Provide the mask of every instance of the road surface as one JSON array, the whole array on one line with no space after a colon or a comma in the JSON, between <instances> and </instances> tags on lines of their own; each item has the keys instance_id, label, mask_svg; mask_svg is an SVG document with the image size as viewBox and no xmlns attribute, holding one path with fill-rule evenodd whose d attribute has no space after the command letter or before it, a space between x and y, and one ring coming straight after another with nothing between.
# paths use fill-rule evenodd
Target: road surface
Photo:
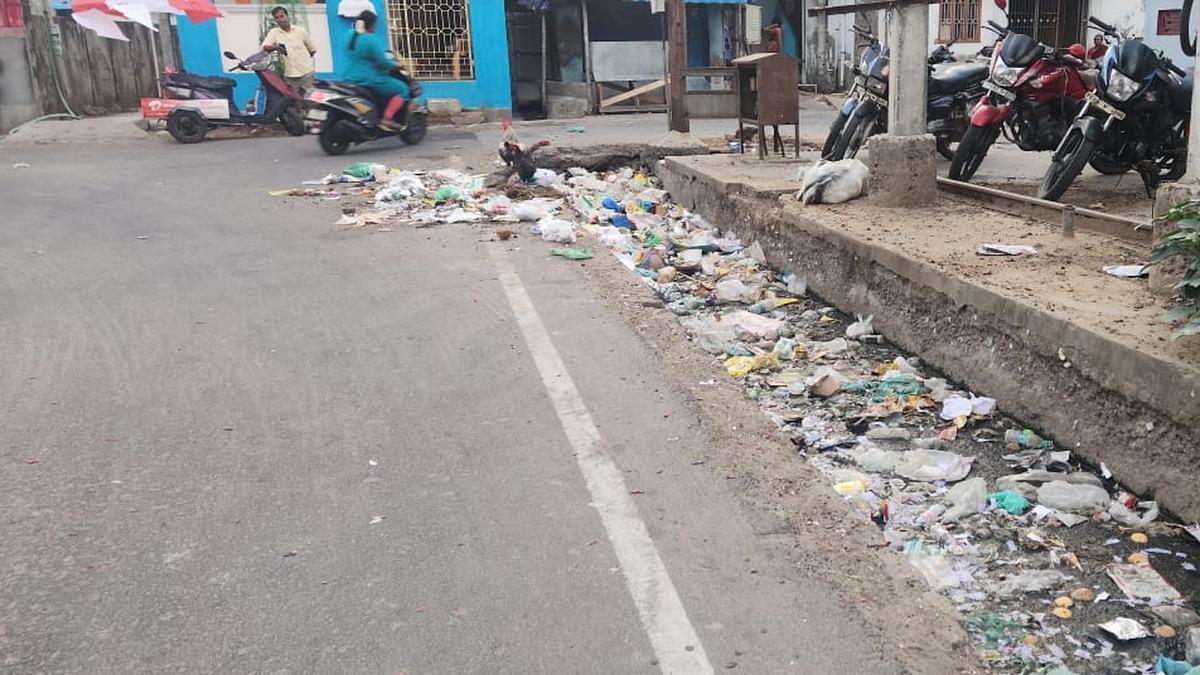
<instances>
[{"instance_id":1,"label":"road surface","mask_svg":"<svg viewBox=\"0 0 1200 675\"><path fill-rule=\"evenodd\" d=\"M665 360L668 353L688 354L705 373L713 368L688 345L649 342L612 300L614 291L564 261L548 262L540 240L502 246L464 225L371 234L334 228L339 204L268 198L267 193L366 159L410 167L489 166L492 143L462 130L436 129L419 148L383 143L342 158L323 157L312 138L221 139L187 147L161 140L55 144L1 143L0 340L6 361L0 379L0 673L166 673L842 673L958 672L969 655L913 577L894 577L888 562L837 573L851 546L876 556L846 514L795 513L796 529L770 526L781 517L746 499L726 468L698 459L754 449L793 463L788 448L738 435L764 420L726 421L719 436ZM900 587L906 595L872 595L871 584ZM790 489L828 493L823 478ZM924 617L928 625L893 618L898 611ZM853 589L831 579L839 573L859 578Z\"/></svg>"}]
</instances>

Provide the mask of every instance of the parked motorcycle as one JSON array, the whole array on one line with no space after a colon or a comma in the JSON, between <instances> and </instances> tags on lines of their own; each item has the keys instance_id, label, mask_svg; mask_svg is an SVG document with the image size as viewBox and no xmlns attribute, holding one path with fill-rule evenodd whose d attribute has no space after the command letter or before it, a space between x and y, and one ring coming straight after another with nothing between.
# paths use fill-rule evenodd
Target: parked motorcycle
<instances>
[{"instance_id":1,"label":"parked motorcycle","mask_svg":"<svg viewBox=\"0 0 1200 675\"><path fill-rule=\"evenodd\" d=\"M952 156L952 144L960 140L967 127L967 113L970 103L982 94L981 84L987 74L987 66L979 63L954 63L952 52L942 44L930 54L926 112L928 131L935 136L938 152L948 159ZM887 131L888 80L887 51L885 48L875 60L865 76L853 111L845 122L832 149L823 157L832 161L856 156L869 136Z\"/></svg>"},{"instance_id":2,"label":"parked motorcycle","mask_svg":"<svg viewBox=\"0 0 1200 675\"><path fill-rule=\"evenodd\" d=\"M963 181L970 180L1001 133L1024 151L1043 151L1055 148L1078 113L1089 90L1090 75L1085 77L1085 49L1076 43L1063 54L1027 35L1016 33L989 21L989 28L997 33L1001 41L992 58L988 79L983 84L986 91L971 112L970 126L954 154L949 173L951 179Z\"/></svg>"},{"instance_id":3,"label":"parked motorcycle","mask_svg":"<svg viewBox=\"0 0 1200 675\"><path fill-rule=\"evenodd\" d=\"M1091 16L1089 22L1117 42L1105 54L1096 90L1088 93L1077 117L1058 145L1039 187L1038 197L1055 201L1064 193L1086 165L1099 159L1112 174L1136 169L1150 196L1161 181L1181 178L1186 168L1187 133L1194 75L1176 66L1166 57L1138 40L1121 36L1114 27Z\"/></svg>"},{"instance_id":4,"label":"parked motorcycle","mask_svg":"<svg viewBox=\"0 0 1200 675\"><path fill-rule=\"evenodd\" d=\"M877 97L882 96L882 104L886 106L887 84L881 73L888 63L887 52L882 46L880 40L870 32L855 25L850 28L854 33L867 40L867 44L853 70L854 80L838 115L830 127L822 152L822 157L830 158L845 125L862 98L873 96Z\"/></svg>"},{"instance_id":5,"label":"parked motorcycle","mask_svg":"<svg viewBox=\"0 0 1200 675\"><path fill-rule=\"evenodd\" d=\"M387 102L368 89L350 83L320 80L316 82L316 88L306 98L314 109L309 118L319 122L318 142L323 151L330 155L341 155L352 145L367 142L394 135L410 146L420 143L426 134L427 113L420 108L418 101L423 89L403 67L398 67L394 75L402 79L409 85L410 95L397 117L398 129L386 129L378 125Z\"/></svg>"},{"instance_id":6,"label":"parked motorcycle","mask_svg":"<svg viewBox=\"0 0 1200 675\"><path fill-rule=\"evenodd\" d=\"M293 136L303 135L306 131L301 97L278 75L269 69L269 52L260 51L243 60L227 50L223 56L238 62L233 69L254 72L259 78L260 86L257 91L253 106L248 104L245 110L240 109L232 99L236 81L231 78L198 76L187 73L166 73L162 80L164 91L174 97L170 99L155 99L163 109L171 108L166 118L168 132L180 143L188 144L202 142L210 128L232 126L250 126L279 123ZM200 104L217 100L226 101L228 106ZM180 103L178 99L194 101L190 104Z\"/></svg>"}]
</instances>

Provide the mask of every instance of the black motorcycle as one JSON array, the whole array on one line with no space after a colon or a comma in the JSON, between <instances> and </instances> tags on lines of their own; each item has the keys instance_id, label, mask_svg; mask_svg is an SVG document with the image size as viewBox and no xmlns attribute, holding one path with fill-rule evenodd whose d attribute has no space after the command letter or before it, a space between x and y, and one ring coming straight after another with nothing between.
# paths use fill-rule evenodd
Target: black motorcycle
<instances>
[{"instance_id":1,"label":"black motorcycle","mask_svg":"<svg viewBox=\"0 0 1200 675\"><path fill-rule=\"evenodd\" d=\"M935 136L937 152L949 160L953 157L952 144L959 141L968 128L968 115L973 102L983 95L982 83L986 79L988 67L980 62L955 63L952 53L943 45L939 45L928 58L929 76L927 83L927 130ZM879 75L867 74L861 96L854 111L846 122L837 141L824 158L832 161L856 156L869 136L887 131L888 66L877 68ZM887 50L876 61L887 59Z\"/></svg>"},{"instance_id":2,"label":"black motorcycle","mask_svg":"<svg viewBox=\"0 0 1200 675\"><path fill-rule=\"evenodd\" d=\"M1063 194L1088 163L1099 157L1104 159L1105 173L1122 173L1131 169L1138 171L1150 196L1160 182L1179 179L1186 170L1186 134L1189 123L1193 75L1177 67L1167 58L1137 39L1128 39L1118 33L1114 27L1090 16L1090 23L1118 42L1105 55L1096 90L1087 94L1081 111L1056 149L1038 190L1038 197L1055 201Z\"/></svg>"},{"instance_id":3,"label":"black motorcycle","mask_svg":"<svg viewBox=\"0 0 1200 675\"><path fill-rule=\"evenodd\" d=\"M830 128L822 152L822 157L830 158L846 124L862 99L882 94L882 102L886 107L887 85L882 72L887 66L888 60L887 51L883 48L879 39L868 31L853 25L850 29L857 35L865 39L867 43L861 55L859 63L854 66L853 73L854 77L850 90L838 114Z\"/></svg>"},{"instance_id":4,"label":"black motorcycle","mask_svg":"<svg viewBox=\"0 0 1200 675\"><path fill-rule=\"evenodd\" d=\"M341 155L352 145L371 141L394 135L407 144L414 145L423 141L427 127L427 113L417 104L422 92L420 84L410 77L406 70L399 68L393 74L407 83L411 93L396 118L397 128L380 127L381 116L387 102L367 88L344 82L320 80L307 98L313 109L308 118L319 125L318 142L323 151L330 155Z\"/></svg>"}]
</instances>

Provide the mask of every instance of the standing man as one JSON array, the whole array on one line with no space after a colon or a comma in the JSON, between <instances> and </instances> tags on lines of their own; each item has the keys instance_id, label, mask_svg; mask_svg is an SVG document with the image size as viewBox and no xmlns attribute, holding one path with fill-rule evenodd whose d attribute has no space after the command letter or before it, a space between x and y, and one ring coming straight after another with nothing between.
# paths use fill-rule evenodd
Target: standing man
<instances>
[{"instance_id":1,"label":"standing man","mask_svg":"<svg viewBox=\"0 0 1200 675\"><path fill-rule=\"evenodd\" d=\"M277 25L269 31L261 45L265 51L274 52L284 47L281 55L284 66L284 80L303 98L314 86L315 61L313 57L316 49L308 32L303 27L291 25L288 11L283 6L276 6L271 13Z\"/></svg>"}]
</instances>

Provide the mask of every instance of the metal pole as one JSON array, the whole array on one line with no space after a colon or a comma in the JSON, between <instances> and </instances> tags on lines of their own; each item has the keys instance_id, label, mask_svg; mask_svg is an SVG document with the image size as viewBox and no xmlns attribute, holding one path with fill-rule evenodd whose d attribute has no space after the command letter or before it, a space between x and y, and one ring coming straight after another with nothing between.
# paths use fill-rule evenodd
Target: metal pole
<instances>
[{"instance_id":1,"label":"metal pole","mask_svg":"<svg viewBox=\"0 0 1200 675\"><path fill-rule=\"evenodd\" d=\"M155 32L148 27L145 27L148 33L149 39L149 44L151 51L153 68L155 75L155 80L158 96L160 99L163 95L161 83L161 75L158 51L159 51L158 42L155 38Z\"/></svg>"},{"instance_id":2,"label":"metal pole","mask_svg":"<svg viewBox=\"0 0 1200 675\"><path fill-rule=\"evenodd\" d=\"M591 53L589 24L588 11L588 0L581 0L581 20L583 33L584 49L584 77L585 83L590 83L592 79Z\"/></svg>"},{"instance_id":3,"label":"metal pole","mask_svg":"<svg viewBox=\"0 0 1200 675\"><path fill-rule=\"evenodd\" d=\"M547 38L546 19L545 12L538 12L541 20L541 101L544 114L548 115L547 84Z\"/></svg>"},{"instance_id":4,"label":"metal pole","mask_svg":"<svg viewBox=\"0 0 1200 675\"><path fill-rule=\"evenodd\" d=\"M1064 237L1074 237L1074 226L1075 206L1068 204L1063 206L1062 213L1062 233Z\"/></svg>"}]
</instances>

